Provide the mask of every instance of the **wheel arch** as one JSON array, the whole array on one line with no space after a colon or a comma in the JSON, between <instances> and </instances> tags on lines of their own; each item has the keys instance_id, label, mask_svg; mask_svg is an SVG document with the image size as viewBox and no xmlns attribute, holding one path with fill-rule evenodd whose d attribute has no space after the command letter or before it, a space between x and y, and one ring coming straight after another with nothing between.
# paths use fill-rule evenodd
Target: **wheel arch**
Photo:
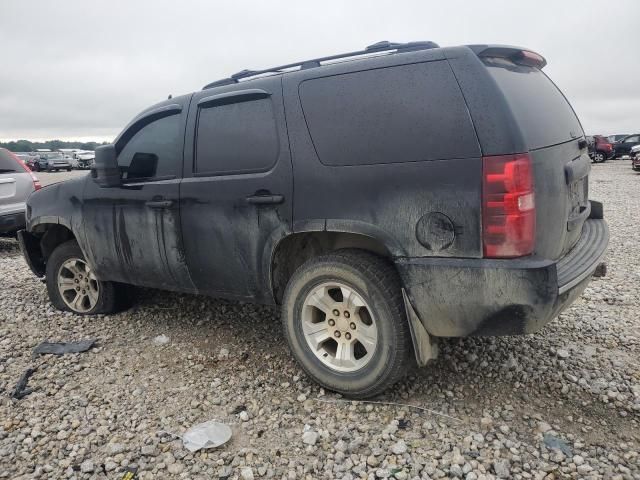
<instances>
[{"instance_id":1,"label":"wheel arch","mask_svg":"<svg viewBox=\"0 0 640 480\"><path fill-rule=\"evenodd\" d=\"M331 229L313 228L309 228L290 233L279 240L276 244L270 259L269 275L272 297L276 304L280 304L287 284L289 280L297 268L311 258L333 251L348 248L353 248L367 251L391 260L395 257L400 256L402 252L393 241L389 244L379 237L371 234L371 229L365 233L361 230L357 230L342 228Z\"/></svg>"},{"instance_id":2,"label":"wheel arch","mask_svg":"<svg viewBox=\"0 0 640 480\"><path fill-rule=\"evenodd\" d=\"M57 246L70 240L77 240L77 237L73 231L69 222L58 217L42 217L30 222L28 231L23 231L19 233L20 244L24 255L30 268L36 275L42 277L45 273L47 260Z\"/></svg>"}]
</instances>

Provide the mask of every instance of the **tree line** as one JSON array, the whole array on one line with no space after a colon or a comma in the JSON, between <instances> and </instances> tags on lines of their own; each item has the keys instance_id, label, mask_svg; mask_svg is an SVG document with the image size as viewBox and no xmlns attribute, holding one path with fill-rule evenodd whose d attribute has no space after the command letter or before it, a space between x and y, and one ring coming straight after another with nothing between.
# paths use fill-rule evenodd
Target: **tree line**
<instances>
[{"instance_id":1,"label":"tree line","mask_svg":"<svg viewBox=\"0 0 640 480\"><path fill-rule=\"evenodd\" d=\"M72 142L57 140L52 140L41 142L34 142L27 140L16 140L18 141L0 142L0 146L14 152L32 152L38 149L48 149L53 151L61 149L77 149L93 151L98 146L106 144L108 142Z\"/></svg>"}]
</instances>

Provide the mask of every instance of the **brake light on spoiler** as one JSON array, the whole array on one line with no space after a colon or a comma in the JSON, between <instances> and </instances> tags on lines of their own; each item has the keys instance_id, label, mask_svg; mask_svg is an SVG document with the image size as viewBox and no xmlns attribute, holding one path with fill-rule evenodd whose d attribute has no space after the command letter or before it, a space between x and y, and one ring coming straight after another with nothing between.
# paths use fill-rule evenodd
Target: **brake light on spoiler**
<instances>
[{"instance_id":1,"label":"brake light on spoiler","mask_svg":"<svg viewBox=\"0 0 640 480\"><path fill-rule=\"evenodd\" d=\"M517 47L494 45L471 45L470 48L480 57L505 58L517 64L529 66L541 69L547 64L546 59L538 53L525 49Z\"/></svg>"},{"instance_id":2,"label":"brake light on spoiler","mask_svg":"<svg viewBox=\"0 0 640 480\"><path fill-rule=\"evenodd\" d=\"M483 254L487 258L510 258L528 255L533 252L535 242L536 222L535 197L531 161L528 154L508 155L483 157L482 223Z\"/></svg>"}]
</instances>

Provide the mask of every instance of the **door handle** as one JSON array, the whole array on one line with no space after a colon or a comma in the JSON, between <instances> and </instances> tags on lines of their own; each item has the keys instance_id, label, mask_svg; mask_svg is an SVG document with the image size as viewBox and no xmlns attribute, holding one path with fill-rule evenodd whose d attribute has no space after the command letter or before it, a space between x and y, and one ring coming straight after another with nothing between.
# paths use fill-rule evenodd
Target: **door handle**
<instances>
[{"instance_id":1,"label":"door handle","mask_svg":"<svg viewBox=\"0 0 640 480\"><path fill-rule=\"evenodd\" d=\"M266 194L264 195L252 195L246 197L246 202L250 204L257 205L279 204L283 203L284 199L284 195L274 194Z\"/></svg>"},{"instance_id":2,"label":"door handle","mask_svg":"<svg viewBox=\"0 0 640 480\"><path fill-rule=\"evenodd\" d=\"M156 201L149 201L145 202L145 205L150 208L159 209L166 208L170 207L173 203L173 201L171 200L158 200Z\"/></svg>"}]
</instances>

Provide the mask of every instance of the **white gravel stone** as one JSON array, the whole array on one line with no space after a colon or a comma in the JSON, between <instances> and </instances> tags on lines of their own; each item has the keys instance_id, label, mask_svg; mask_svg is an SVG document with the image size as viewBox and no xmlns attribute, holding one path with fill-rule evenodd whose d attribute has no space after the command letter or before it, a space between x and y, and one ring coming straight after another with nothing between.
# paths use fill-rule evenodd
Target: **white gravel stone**
<instances>
[{"instance_id":1,"label":"white gravel stone","mask_svg":"<svg viewBox=\"0 0 640 480\"><path fill-rule=\"evenodd\" d=\"M318 433L314 431L307 431L303 433L302 438L303 443L307 444L308 445L315 445L317 441L318 437Z\"/></svg>"},{"instance_id":2,"label":"white gravel stone","mask_svg":"<svg viewBox=\"0 0 640 480\"><path fill-rule=\"evenodd\" d=\"M404 440L399 440L398 442L394 444L391 448L392 453L397 454L395 455L400 455L406 452L407 452L407 446Z\"/></svg>"},{"instance_id":3,"label":"white gravel stone","mask_svg":"<svg viewBox=\"0 0 640 480\"><path fill-rule=\"evenodd\" d=\"M83 473L90 473L94 471L94 465L92 461L91 460L87 460L83 462L82 462L80 466L80 471Z\"/></svg>"},{"instance_id":4,"label":"white gravel stone","mask_svg":"<svg viewBox=\"0 0 640 480\"><path fill-rule=\"evenodd\" d=\"M170 342L170 338L167 336L163 334L162 334L153 338L153 342L154 344L159 346L168 344Z\"/></svg>"},{"instance_id":5,"label":"white gravel stone","mask_svg":"<svg viewBox=\"0 0 640 480\"><path fill-rule=\"evenodd\" d=\"M240 472L241 478L244 480L253 480L254 478L254 474L252 468L248 467L243 467Z\"/></svg>"}]
</instances>

